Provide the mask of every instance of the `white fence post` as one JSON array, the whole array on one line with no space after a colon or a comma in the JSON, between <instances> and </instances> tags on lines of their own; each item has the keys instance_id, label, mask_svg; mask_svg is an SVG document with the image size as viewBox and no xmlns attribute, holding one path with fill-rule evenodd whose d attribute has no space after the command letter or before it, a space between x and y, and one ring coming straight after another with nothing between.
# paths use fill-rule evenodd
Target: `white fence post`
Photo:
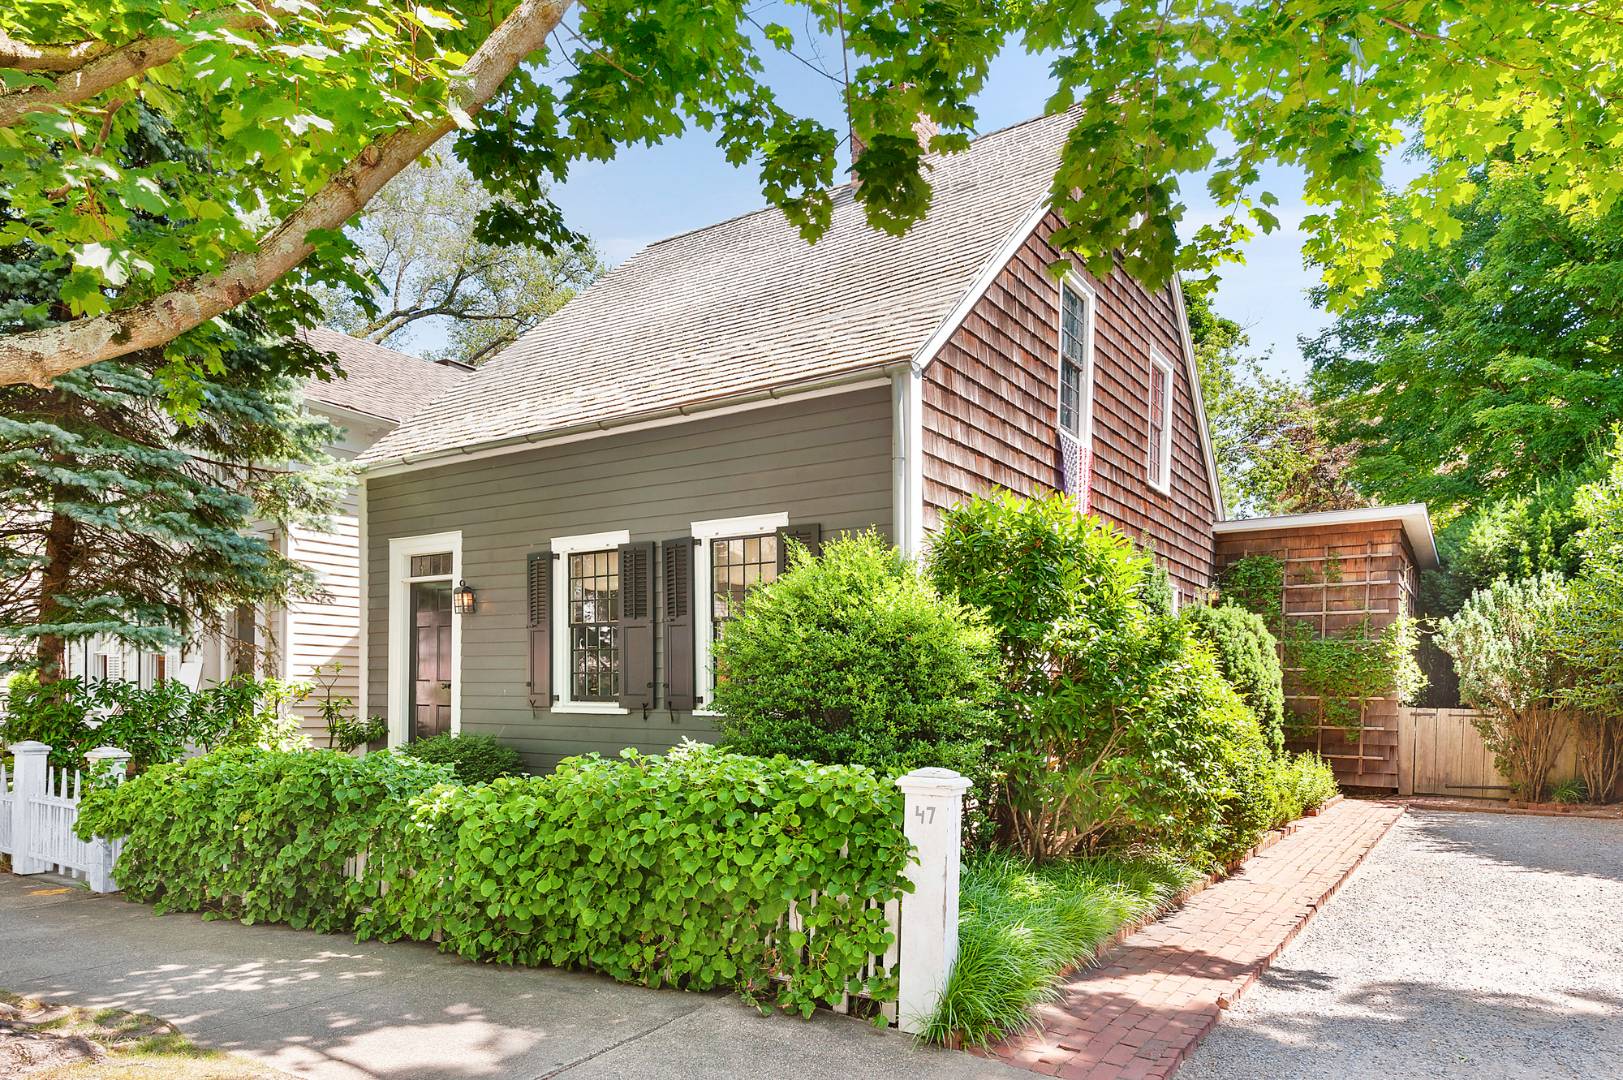
<instances>
[{"instance_id":1,"label":"white fence post","mask_svg":"<svg viewBox=\"0 0 1623 1080\"><path fill-rule=\"evenodd\" d=\"M119 851L119 844L98 836L90 841L86 868L86 883L91 890L98 893L109 893L119 891L112 873ZM119 748L104 746L87 752L88 770L93 783L120 784L125 779L131 754Z\"/></svg>"},{"instance_id":2,"label":"white fence post","mask_svg":"<svg viewBox=\"0 0 1623 1080\"><path fill-rule=\"evenodd\" d=\"M910 865L907 874L915 890L903 897L900 912L898 1025L903 1032L922 1033L944 990L957 956L961 838L963 797L971 782L953 770L926 767L897 778L896 784L904 794L904 832L917 851L917 862Z\"/></svg>"},{"instance_id":3,"label":"white fence post","mask_svg":"<svg viewBox=\"0 0 1623 1080\"><path fill-rule=\"evenodd\" d=\"M49 869L48 863L29 856L32 833L31 822L36 815L33 808L34 801L47 793L47 756L52 748L48 744L32 740L11 744L14 760L11 845L13 849L11 856L12 873L20 875L40 874Z\"/></svg>"}]
</instances>

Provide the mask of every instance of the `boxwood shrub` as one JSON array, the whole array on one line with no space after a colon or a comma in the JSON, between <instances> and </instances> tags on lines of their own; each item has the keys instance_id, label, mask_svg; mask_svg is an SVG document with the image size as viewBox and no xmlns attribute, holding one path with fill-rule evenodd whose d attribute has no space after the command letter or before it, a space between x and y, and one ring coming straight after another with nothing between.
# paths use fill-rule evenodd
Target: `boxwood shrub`
<instances>
[{"instance_id":1,"label":"boxwood shrub","mask_svg":"<svg viewBox=\"0 0 1623 1080\"><path fill-rule=\"evenodd\" d=\"M755 758L690 744L663 757L569 758L553 774L465 786L447 783L448 768L396 754L218 752L180 765L161 766L122 786L87 795L80 818L81 833L126 838L115 877L129 895L168 910L203 910L249 921L278 921L324 930L353 929L361 938L431 940L468 959L598 970L626 982L695 989L730 988L755 1001L809 1013L853 990L893 1000L894 971L867 972L868 957L884 951L891 940L882 905L902 894L910 848L902 832L902 797L891 782L862 767ZM344 860L365 851L360 877L345 877ZM785 923L792 903L803 923L793 931Z\"/></svg>"},{"instance_id":2,"label":"boxwood shrub","mask_svg":"<svg viewBox=\"0 0 1623 1080\"><path fill-rule=\"evenodd\" d=\"M401 751L421 760L446 764L453 770L454 779L464 784L484 783L522 771L522 758L518 751L488 735L472 734L456 735L445 734L408 743Z\"/></svg>"},{"instance_id":3,"label":"boxwood shrub","mask_svg":"<svg viewBox=\"0 0 1623 1080\"><path fill-rule=\"evenodd\" d=\"M796 551L792 568L772 583L752 589L741 614L729 622L716 652L719 679L714 700L728 749L764 756L779 754L826 763L862 764L894 776L919 767L949 767L972 779L983 799L990 781L995 657L993 636L981 615L938 591L917 566L874 532L829 541L816 559Z\"/></svg>"},{"instance_id":4,"label":"boxwood shrub","mask_svg":"<svg viewBox=\"0 0 1623 1080\"><path fill-rule=\"evenodd\" d=\"M1284 699L1277 641L1260 616L1232 604L1218 606L1195 605L1185 609L1182 616L1198 639L1205 642L1212 650L1222 673L1256 716L1271 750L1276 755L1282 752L1284 743Z\"/></svg>"}]
</instances>

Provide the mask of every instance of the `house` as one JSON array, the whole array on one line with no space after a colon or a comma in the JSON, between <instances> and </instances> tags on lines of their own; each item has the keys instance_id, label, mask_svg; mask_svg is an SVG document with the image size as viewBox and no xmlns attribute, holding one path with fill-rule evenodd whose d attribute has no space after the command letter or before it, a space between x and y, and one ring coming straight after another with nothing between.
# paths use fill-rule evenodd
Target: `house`
<instances>
[{"instance_id":1,"label":"house","mask_svg":"<svg viewBox=\"0 0 1623 1080\"><path fill-rule=\"evenodd\" d=\"M686 737L713 738L711 645L749 586L781 572L789 539L814 547L831 534L876 528L908 552L920 551L942 508L998 486L1024 495L1062 489L1145 545L1167 569L1179 603L1207 597L1221 563L1247 550L1315 546L1320 562L1357 551L1361 610L1377 606L1362 593L1395 580L1387 621L1405 608L1417 568L1436 564L1424 506L1226 523L1179 287L1149 291L1120 268L1098 277L1047 242L1060 222L1046 204L1069 117L1057 115L987 134L962 153L932 160L933 204L928 217L900 239L869 230L849 188L836 190L830 230L810 247L777 211L756 212L650 245L363 453L367 712L386 714L393 746L442 731L487 733L518 747L537 770L575 753L665 749ZM1373 731L1352 750L1325 748L1339 770L1377 787L1396 775L1383 734ZM1323 594L1323 603L1352 610L1352 583Z\"/></svg>"},{"instance_id":2,"label":"house","mask_svg":"<svg viewBox=\"0 0 1623 1080\"><path fill-rule=\"evenodd\" d=\"M232 621L232 633L161 653L146 652L109 638L91 637L72 643L68 651L68 675L127 679L146 686L174 677L195 688L244 672L294 682L312 683L318 665L333 673L332 693L358 700L360 693L360 566L358 542L362 492L358 483L347 493L325 530L299 526L268 537L284 554L310 568L319 580L320 595L291 602L284 610L240 610ZM343 375L329 381L308 379L303 391L306 408L330 421L340 433L327 452L340 461L351 461L429 401L447 392L472 370L456 363L432 363L325 328L306 332L310 345L339 357ZM325 736L318 699L311 698L292 706L306 733Z\"/></svg>"},{"instance_id":3,"label":"house","mask_svg":"<svg viewBox=\"0 0 1623 1080\"><path fill-rule=\"evenodd\" d=\"M749 585L780 572L789 538L814 546L833 533L877 528L907 551L919 551L941 508L997 485L1023 494L1062 488L1154 550L1184 601L1203 595L1214 581L1214 524L1224 517L1180 294L1175 285L1150 292L1120 269L1100 278L1073 261L1061 279L1047 268L1066 257L1047 242L1059 222L1046 201L1068 119L1042 118L981 137L965 152L933 160L934 203L927 218L900 239L870 230L849 188L836 190L831 228L810 247L776 210L753 213L650 245L364 452L368 711L387 714L393 745L440 731L486 732L518 747L536 769L583 751L654 750L711 734L709 646Z\"/></svg>"}]
</instances>

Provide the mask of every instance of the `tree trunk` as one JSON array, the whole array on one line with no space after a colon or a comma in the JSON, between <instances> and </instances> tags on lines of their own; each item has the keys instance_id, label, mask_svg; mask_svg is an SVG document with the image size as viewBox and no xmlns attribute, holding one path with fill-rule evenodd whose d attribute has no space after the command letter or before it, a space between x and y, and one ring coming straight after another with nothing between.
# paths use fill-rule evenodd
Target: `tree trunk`
<instances>
[{"instance_id":1,"label":"tree trunk","mask_svg":"<svg viewBox=\"0 0 1623 1080\"><path fill-rule=\"evenodd\" d=\"M42 569L39 589L38 620L42 626L60 621L65 611L57 599L67 588L76 554L77 540L77 521L65 514L53 509L45 545L45 564ZM38 681L43 685L57 681L66 675L66 641L60 634L45 634L37 638Z\"/></svg>"}]
</instances>

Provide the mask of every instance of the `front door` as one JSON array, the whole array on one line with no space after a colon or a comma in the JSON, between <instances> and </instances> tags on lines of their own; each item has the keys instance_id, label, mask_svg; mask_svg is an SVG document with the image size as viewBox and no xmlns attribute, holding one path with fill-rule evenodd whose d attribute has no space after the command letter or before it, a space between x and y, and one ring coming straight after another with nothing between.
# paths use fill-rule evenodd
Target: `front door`
<instances>
[{"instance_id":1,"label":"front door","mask_svg":"<svg viewBox=\"0 0 1623 1080\"><path fill-rule=\"evenodd\" d=\"M424 739L451 731L452 665L451 632L452 606L452 586L450 581L415 582L411 586L411 606L413 614L412 699L413 739Z\"/></svg>"}]
</instances>

